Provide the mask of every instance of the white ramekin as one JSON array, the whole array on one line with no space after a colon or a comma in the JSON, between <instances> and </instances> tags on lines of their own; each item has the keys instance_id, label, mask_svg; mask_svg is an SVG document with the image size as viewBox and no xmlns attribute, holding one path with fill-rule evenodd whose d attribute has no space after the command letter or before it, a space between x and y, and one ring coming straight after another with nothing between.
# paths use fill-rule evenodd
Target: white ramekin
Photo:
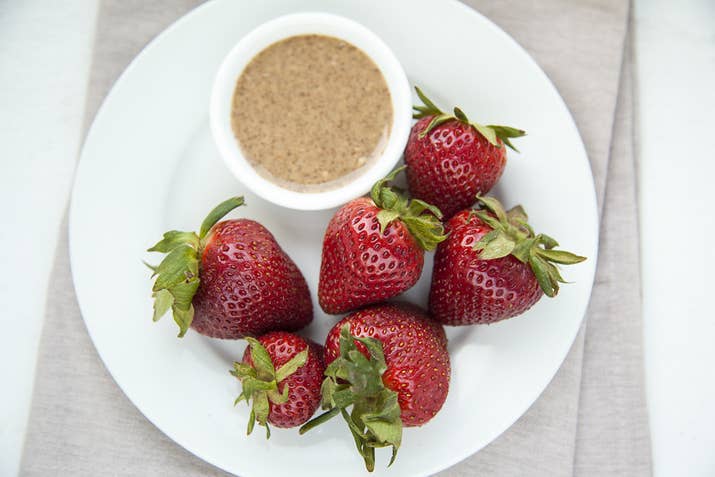
<instances>
[{"instance_id":1,"label":"white ramekin","mask_svg":"<svg viewBox=\"0 0 715 477\"><path fill-rule=\"evenodd\" d=\"M280 17L263 24L244 36L226 56L218 71L214 83L210 103L210 120L213 137L220 153L227 166L243 185L264 199L285 207L302 210L317 210L335 207L366 193L374 182L388 174L398 161L405 147L411 126L411 90L403 68L389 47L374 33L358 23L340 16L323 13L298 13ZM245 67L258 53L270 45L285 38L302 34L318 34L335 37L351 43L367 54L379 68L385 79L392 99L393 119L387 143L381 155L373 161L363 172L347 183L334 189L316 192L300 192L284 188L259 175L243 155L231 127L231 116L232 100L237 80Z\"/></svg>"}]
</instances>

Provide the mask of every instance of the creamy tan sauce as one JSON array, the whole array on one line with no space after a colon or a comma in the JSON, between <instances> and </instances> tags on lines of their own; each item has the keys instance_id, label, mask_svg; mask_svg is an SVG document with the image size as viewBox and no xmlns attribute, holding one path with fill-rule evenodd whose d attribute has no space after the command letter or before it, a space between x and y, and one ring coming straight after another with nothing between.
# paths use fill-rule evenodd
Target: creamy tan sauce
<instances>
[{"instance_id":1,"label":"creamy tan sauce","mask_svg":"<svg viewBox=\"0 0 715 477\"><path fill-rule=\"evenodd\" d=\"M324 190L337 187L359 175L371 161L381 154L387 141L393 116L390 94L385 79L373 61L362 51L353 45L336 38L318 35L302 35L288 38L269 46L252 59L237 81L232 104L232 128L245 157L261 175L287 188L302 191Z\"/></svg>"}]
</instances>

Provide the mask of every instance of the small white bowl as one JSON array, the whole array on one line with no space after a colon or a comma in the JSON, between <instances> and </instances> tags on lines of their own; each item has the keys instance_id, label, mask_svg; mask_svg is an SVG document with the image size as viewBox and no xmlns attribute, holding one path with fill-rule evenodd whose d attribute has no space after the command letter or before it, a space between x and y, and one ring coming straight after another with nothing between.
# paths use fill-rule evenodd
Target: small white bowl
<instances>
[{"instance_id":1,"label":"small white bowl","mask_svg":"<svg viewBox=\"0 0 715 477\"><path fill-rule=\"evenodd\" d=\"M264 199L284 207L301 210L319 210L335 207L364 194L370 189L373 183L389 173L402 155L411 127L411 90L403 68L389 47L374 33L358 23L340 16L323 13L299 13L280 17L261 25L242 38L228 54L219 68L213 87L210 103L210 120L212 133L219 151L227 166L241 183ZM289 37L304 34L318 34L339 38L356 46L369 56L380 70L385 80L391 96L393 112L393 120L387 142L382 154L352 180L334 189L315 192L303 192L287 189L258 174L243 155L231 125L232 100L237 80L250 61L260 52L276 42Z\"/></svg>"}]
</instances>

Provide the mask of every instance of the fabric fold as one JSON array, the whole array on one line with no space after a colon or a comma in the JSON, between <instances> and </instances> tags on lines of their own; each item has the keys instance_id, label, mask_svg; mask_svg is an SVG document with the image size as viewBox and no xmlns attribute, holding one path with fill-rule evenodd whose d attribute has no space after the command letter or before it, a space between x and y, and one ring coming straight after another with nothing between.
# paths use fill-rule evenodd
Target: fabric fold
<instances>
[{"instance_id":1,"label":"fabric fold","mask_svg":"<svg viewBox=\"0 0 715 477\"><path fill-rule=\"evenodd\" d=\"M638 204L637 196L633 130L633 88L631 50L627 43L612 142L601 230L599 262L588 315L587 331L585 336L574 469L577 476L646 476L652 473L650 436L645 396L643 360Z\"/></svg>"}]
</instances>

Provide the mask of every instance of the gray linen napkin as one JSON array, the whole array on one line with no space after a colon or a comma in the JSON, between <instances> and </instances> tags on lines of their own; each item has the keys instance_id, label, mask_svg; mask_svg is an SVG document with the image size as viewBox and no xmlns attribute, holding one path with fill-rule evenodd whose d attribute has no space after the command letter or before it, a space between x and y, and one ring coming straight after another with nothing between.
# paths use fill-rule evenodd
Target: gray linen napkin
<instances>
[{"instance_id":1,"label":"gray linen napkin","mask_svg":"<svg viewBox=\"0 0 715 477\"><path fill-rule=\"evenodd\" d=\"M630 40L626 52L616 115L601 229L599 264L588 313L587 330L584 346L575 461L575 470L578 475L645 475L651 473L651 444L644 390L641 293L636 161L634 143L633 102L632 44Z\"/></svg>"},{"instance_id":2,"label":"gray linen napkin","mask_svg":"<svg viewBox=\"0 0 715 477\"><path fill-rule=\"evenodd\" d=\"M608 176L598 272L589 313L588 328L584 325L567 359L546 391L519 421L483 451L441 474L446 476L487 475L646 475L650 473L650 445L642 382L637 220L631 127L629 61L621 68L629 4L615 0L595 0L578 4L563 0L494 2L466 0L516 38L544 68L559 89L575 117L589 153L601 206ZM59 243L48 295L46 319L38 363L35 391L20 475L226 475L175 445L143 417L116 386L98 358L81 319L70 276L66 232ZM198 2L161 0L152 2L105 0L100 8L87 108L88 123L115 79L145 43ZM619 106L614 124L617 97Z\"/></svg>"}]
</instances>

